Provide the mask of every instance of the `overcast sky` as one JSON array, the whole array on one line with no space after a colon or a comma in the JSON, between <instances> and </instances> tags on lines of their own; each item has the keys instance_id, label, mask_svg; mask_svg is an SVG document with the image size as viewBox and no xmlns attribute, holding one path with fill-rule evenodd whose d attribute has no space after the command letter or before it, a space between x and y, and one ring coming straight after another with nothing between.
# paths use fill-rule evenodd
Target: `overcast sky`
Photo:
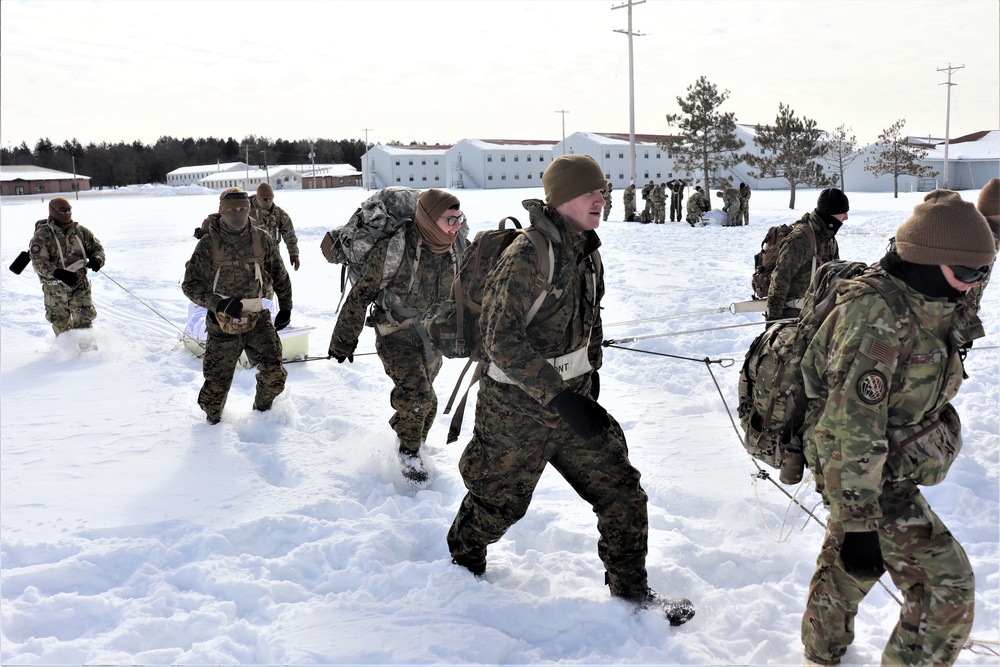
<instances>
[{"instance_id":1,"label":"overcast sky","mask_svg":"<svg viewBox=\"0 0 1000 667\"><path fill-rule=\"evenodd\" d=\"M364 138L374 141L453 143L463 138L559 140L564 131L629 132L629 64L627 35L628 9L604 0L502 0L297 2L72 0L68 2L0 1L0 140L6 147L47 137L57 144L74 137L81 142L155 141L160 136L178 137ZM717 1L648 0L633 7L635 89L635 132L670 133L665 114L679 111L676 101L701 74L731 95L722 110L735 112L738 123L773 122L780 101L829 130L846 123L864 144L901 117L907 134L944 136L947 104L944 67L965 66L952 74L950 137L1000 127L1000 4L997 0Z\"/></svg>"}]
</instances>

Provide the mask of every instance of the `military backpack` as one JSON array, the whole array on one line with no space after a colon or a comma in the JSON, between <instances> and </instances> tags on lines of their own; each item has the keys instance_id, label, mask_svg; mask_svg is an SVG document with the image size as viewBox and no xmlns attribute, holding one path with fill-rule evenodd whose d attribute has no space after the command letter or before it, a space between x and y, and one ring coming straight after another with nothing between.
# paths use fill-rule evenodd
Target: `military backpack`
<instances>
[{"instance_id":1,"label":"military backpack","mask_svg":"<svg viewBox=\"0 0 1000 667\"><path fill-rule=\"evenodd\" d=\"M754 256L754 272L751 279L755 299L767 299L773 272L776 265L782 242L793 229L793 225L783 224L770 227L761 243L761 251ZM814 275L816 270L816 254L818 247L814 230L807 221L803 226L812 243L813 264L812 269Z\"/></svg>"},{"instance_id":2,"label":"military backpack","mask_svg":"<svg viewBox=\"0 0 1000 667\"><path fill-rule=\"evenodd\" d=\"M756 459L781 471L780 480L787 484L797 483L801 478L804 464L802 439L806 426L806 398L801 366L803 355L816 332L833 309L843 286L853 279L862 281L875 290L889 306L896 320L902 324L898 373L909 358L913 343L911 332L913 318L900 289L889 280L861 262L834 260L821 266L816 273L814 284L807 294L799 317L793 320L780 320L771 324L751 343L740 372L738 387L739 398L738 413L744 434L744 448Z\"/></svg>"}]
</instances>

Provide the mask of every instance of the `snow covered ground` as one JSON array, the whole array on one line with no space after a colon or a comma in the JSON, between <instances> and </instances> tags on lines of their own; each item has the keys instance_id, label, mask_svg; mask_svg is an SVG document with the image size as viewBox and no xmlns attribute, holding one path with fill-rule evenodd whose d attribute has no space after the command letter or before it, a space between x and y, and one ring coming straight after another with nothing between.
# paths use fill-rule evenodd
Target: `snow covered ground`
<instances>
[{"instance_id":1,"label":"snow covered ground","mask_svg":"<svg viewBox=\"0 0 1000 667\"><path fill-rule=\"evenodd\" d=\"M693 599L698 615L682 628L609 598L597 553L595 519L589 508L551 469L543 476L527 516L489 551L488 572L480 581L451 563L444 538L464 492L456 463L470 434L471 414L458 444L445 445L449 416L439 415L425 453L433 480L424 491L407 487L396 469L388 399L390 385L375 354L359 354L351 365L319 360L290 364L287 388L269 413L252 413L254 372L238 370L221 425L208 426L196 403L202 364L179 340L189 306L178 285L194 245L191 232L217 205L216 193L147 186L80 196L73 215L101 238L109 257L104 271L92 277L99 317L93 332L100 350L80 353L73 332L56 340L44 319L40 286L30 267L20 276L0 270L0 457L0 524L2 551L0 663L9 664L541 664L800 664L799 622L823 530L768 481L759 481L734 429L738 365L759 327L720 328L760 320L758 315L731 315L728 305L749 298L753 256L768 225L795 220L814 205L817 191L801 191L791 212L787 192L754 192L750 227L624 224L619 191L611 218L600 229L608 278L604 314L607 339L666 334L606 350L601 401L621 421L650 499L649 581L661 593ZM987 292L984 318L989 335L967 357L968 378L955 402L965 427L965 449L946 481L925 494L968 551L978 576L974 639L1000 646L1000 433L1000 288L999 284ZM302 269L293 275L293 325L313 326L309 354L325 357L339 294L340 269L324 261L318 248L324 230L344 223L367 193L348 190L278 192L276 201L292 215L302 247ZM850 218L839 236L843 257L872 262L922 194L851 194ZM897 601L877 586L862 607L845 665L875 664L898 615ZM0 205L0 258L5 268L26 245L47 204L30 196ZM520 199L542 195L536 190L458 191L475 233L509 214L523 217ZM463 364L447 360L436 386L443 405ZM998 664L980 648L960 654L962 664ZM820 499L806 486L798 494L809 509ZM373 353L373 338L367 329L358 353ZM642 354L639 350L682 356L692 360ZM703 358L737 363L706 365Z\"/></svg>"}]
</instances>

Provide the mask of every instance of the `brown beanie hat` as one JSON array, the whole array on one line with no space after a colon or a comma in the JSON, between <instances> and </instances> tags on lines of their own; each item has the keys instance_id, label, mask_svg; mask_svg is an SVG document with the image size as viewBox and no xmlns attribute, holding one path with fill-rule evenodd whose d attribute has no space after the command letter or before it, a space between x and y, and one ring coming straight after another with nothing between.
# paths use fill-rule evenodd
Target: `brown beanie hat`
<instances>
[{"instance_id":1,"label":"brown beanie hat","mask_svg":"<svg viewBox=\"0 0 1000 667\"><path fill-rule=\"evenodd\" d=\"M51 217L59 224L66 225L72 221L72 212L60 213L58 209L63 208L72 209L72 206L68 200L62 197L55 197L50 200L48 210Z\"/></svg>"},{"instance_id":2,"label":"brown beanie hat","mask_svg":"<svg viewBox=\"0 0 1000 667\"><path fill-rule=\"evenodd\" d=\"M992 264L996 254L993 236L984 218L970 202L965 202L958 193L949 190L937 189L926 195L923 202L914 207L913 213L898 229L895 236L898 254L902 259L912 263L930 265L961 265L971 267L978 267Z\"/></svg>"},{"instance_id":3,"label":"brown beanie hat","mask_svg":"<svg viewBox=\"0 0 1000 667\"><path fill-rule=\"evenodd\" d=\"M600 166L592 156L581 154L568 154L556 158L543 173L542 178L546 200L549 206L554 208L581 195L597 190L603 190L609 187Z\"/></svg>"},{"instance_id":4,"label":"brown beanie hat","mask_svg":"<svg viewBox=\"0 0 1000 667\"><path fill-rule=\"evenodd\" d=\"M434 253L439 254L447 251L457 237L442 230L437 224L437 220L449 209L460 206L460 201L455 195L439 189L432 188L422 192L418 198L416 208L416 220L418 231L425 246Z\"/></svg>"},{"instance_id":5,"label":"brown beanie hat","mask_svg":"<svg viewBox=\"0 0 1000 667\"><path fill-rule=\"evenodd\" d=\"M236 187L232 187L224 190L220 195L220 200L219 211L222 212L227 207L236 202L243 202L241 203L249 208L249 196L243 189Z\"/></svg>"},{"instance_id":6,"label":"brown beanie hat","mask_svg":"<svg viewBox=\"0 0 1000 667\"><path fill-rule=\"evenodd\" d=\"M977 208L984 217L1000 216L1000 178L992 178L982 190L979 195Z\"/></svg>"},{"instance_id":7,"label":"brown beanie hat","mask_svg":"<svg viewBox=\"0 0 1000 667\"><path fill-rule=\"evenodd\" d=\"M274 198L274 192L272 188L268 183L264 182L259 185L256 191L257 197L264 198Z\"/></svg>"}]
</instances>

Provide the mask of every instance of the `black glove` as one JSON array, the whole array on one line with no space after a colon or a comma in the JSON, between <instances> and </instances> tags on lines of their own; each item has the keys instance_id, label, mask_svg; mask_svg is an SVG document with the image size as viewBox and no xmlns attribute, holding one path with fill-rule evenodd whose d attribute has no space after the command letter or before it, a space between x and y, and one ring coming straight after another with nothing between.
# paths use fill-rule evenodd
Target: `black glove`
<instances>
[{"instance_id":1,"label":"black glove","mask_svg":"<svg viewBox=\"0 0 1000 667\"><path fill-rule=\"evenodd\" d=\"M196 227L193 234L194 238L199 239L199 240L203 237L204 233L204 232L201 226L197 226L199 227Z\"/></svg>"},{"instance_id":2,"label":"black glove","mask_svg":"<svg viewBox=\"0 0 1000 667\"><path fill-rule=\"evenodd\" d=\"M97 272L102 268L103 264L96 256L93 256L88 259L87 266L93 271Z\"/></svg>"},{"instance_id":3,"label":"black glove","mask_svg":"<svg viewBox=\"0 0 1000 667\"><path fill-rule=\"evenodd\" d=\"M12 263L9 267L9 270L16 274L21 274L24 269L30 262L30 254L26 251L22 251Z\"/></svg>"},{"instance_id":4,"label":"black glove","mask_svg":"<svg viewBox=\"0 0 1000 667\"><path fill-rule=\"evenodd\" d=\"M871 577L879 577L885 570L877 532L871 531L869 532L846 532L840 552L840 556L845 572L856 576Z\"/></svg>"},{"instance_id":5,"label":"black glove","mask_svg":"<svg viewBox=\"0 0 1000 667\"><path fill-rule=\"evenodd\" d=\"M597 402L570 389L565 389L550 402L548 406L557 410L560 416L578 436L585 440L589 440L605 433L610 425L610 421L606 410Z\"/></svg>"},{"instance_id":6,"label":"black glove","mask_svg":"<svg viewBox=\"0 0 1000 667\"><path fill-rule=\"evenodd\" d=\"M277 331L279 331L287 327L290 321L291 310L287 309L279 309L274 320L274 326Z\"/></svg>"},{"instance_id":7,"label":"black glove","mask_svg":"<svg viewBox=\"0 0 1000 667\"><path fill-rule=\"evenodd\" d=\"M230 297L220 301L216 308L216 312L224 314L234 319L241 319L243 312L243 305L241 300Z\"/></svg>"},{"instance_id":8,"label":"black glove","mask_svg":"<svg viewBox=\"0 0 1000 667\"><path fill-rule=\"evenodd\" d=\"M600 381L598 371L595 370L591 375L591 381L590 398L596 401L599 399L600 389Z\"/></svg>"},{"instance_id":9,"label":"black glove","mask_svg":"<svg viewBox=\"0 0 1000 667\"><path fill-rule=\"evenodd\" d=\"M343 363L346 359L349 363L353 363L353 354L341 355L334 354L330 353L328 356L328 359L333 358L331 359L336 359L338 363Z\"/></svg>"},{"instance_id":10,"label":"black glove","mask_svg":"<svg viewBox=\"0 0 1000 667\"><path fill-rule=\"evenodd\" d=\"M79 280L78 276L74 273L61 268L56 268L53 273L53 276L67 285L71 287L76 286Z\"/></svg>"}]
</instances>

